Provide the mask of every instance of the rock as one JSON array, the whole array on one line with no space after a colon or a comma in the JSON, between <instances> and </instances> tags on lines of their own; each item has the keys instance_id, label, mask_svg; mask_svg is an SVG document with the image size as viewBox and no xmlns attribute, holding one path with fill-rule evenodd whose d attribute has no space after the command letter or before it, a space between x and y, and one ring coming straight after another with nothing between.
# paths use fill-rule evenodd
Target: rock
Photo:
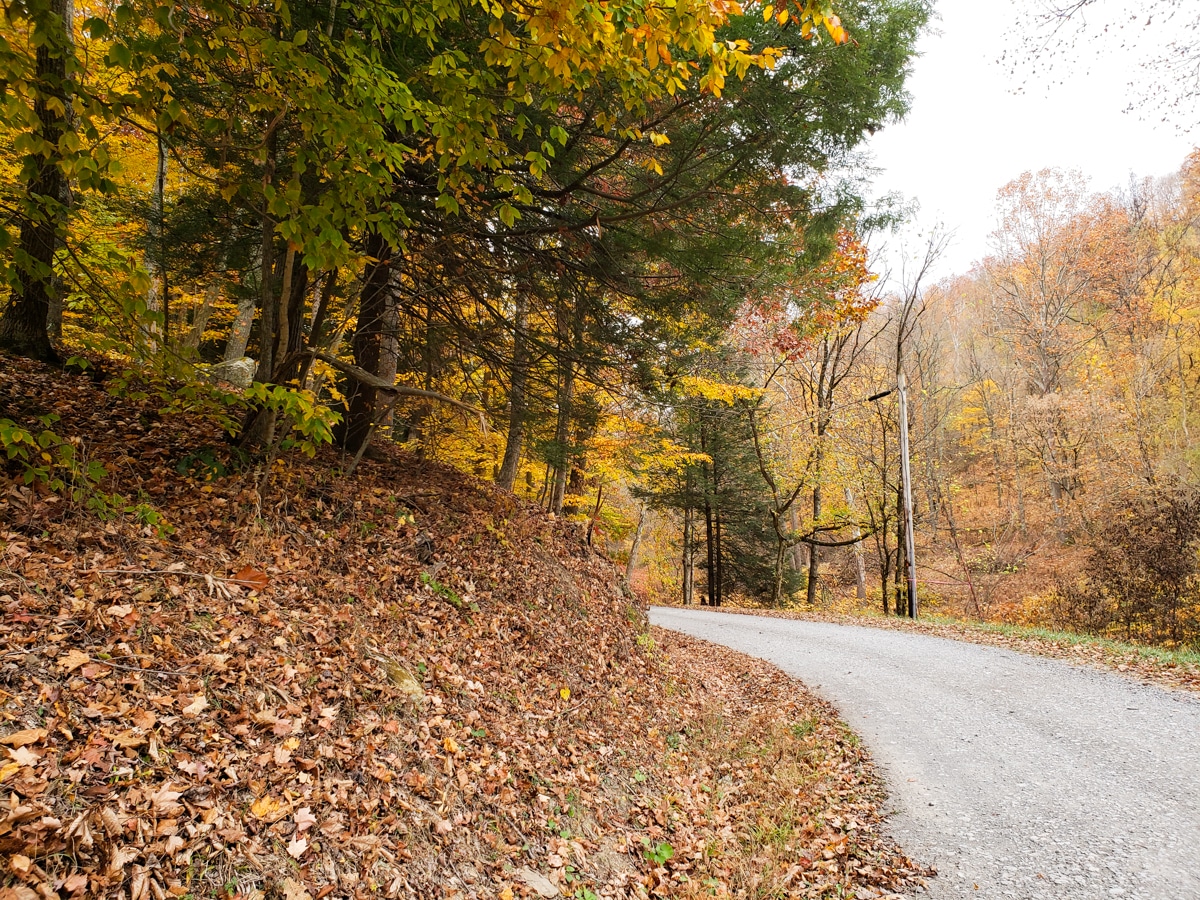
<instances>
[{"instance_id":1,"label":"rock","mask_svg":"<svg viewBox=\"0 0 1200 900\"><path fill-rule=\"evenodd\" d=\"M558 897L560 893L558 887L543 875L526 867L519 870L515 873L523 882L540 896L548 899Z\"/></svg>"},{"instance_id":2,"label":"rock","mask_svg":"<svg viewBox=\"0 0 1200 900\"><path fill-rule=\"evenodd\" d=\"M242 357L237 359L225 361L208 366L200 367L203 374L209 380L224 382L235 387L245 389L252 385L258 362L248 357Z\"/></svg>"}]
</instances>

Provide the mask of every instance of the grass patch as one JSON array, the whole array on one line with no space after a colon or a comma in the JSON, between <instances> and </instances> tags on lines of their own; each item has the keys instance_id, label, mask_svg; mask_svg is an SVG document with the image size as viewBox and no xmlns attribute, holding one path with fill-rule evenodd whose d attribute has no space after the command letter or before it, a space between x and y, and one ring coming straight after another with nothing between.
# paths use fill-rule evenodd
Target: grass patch
<instances>
[{"instance_id":1,"label":"grass patch","mask_svg":"<svg viewBox=\"0 0 1200 900\"><path fill-rule=\"evenodd\" d=\"M1167 665L1200 666L1200 651L1193 649L1176 649L1132 643L1096 635L1069 631L1062 631L1040 626L1030 626L959 619L942 615L922 616L921 621L932 624L964 628L1021 640L1046 642L1075 647L1086 646L1099 648L1114 656L1139 658Z\"/></svg>"}]
</instances>

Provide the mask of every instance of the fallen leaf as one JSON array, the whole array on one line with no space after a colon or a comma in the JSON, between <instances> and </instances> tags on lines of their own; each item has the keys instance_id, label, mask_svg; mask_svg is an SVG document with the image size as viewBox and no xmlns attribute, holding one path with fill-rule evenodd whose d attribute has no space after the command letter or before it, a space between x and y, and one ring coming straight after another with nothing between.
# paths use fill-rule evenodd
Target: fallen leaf
<instances>
[{"instance_id":1,"label":"fallen leaf","mask_svg":"<svg viewBox=\"0 0 1200 900\"><path fill-rule=\"evenodd\" d=\"M74 893L82 891L87 885L87 876L83 873L77 872L68 876L64 881L63 888L69 892Z\"/></svg>"},{"instance_id":2,"label":"fallen leaf","mask_svg":"<svg viewBox=\"0 0 1200 900\"><path fill-rule=\"evenodd\" d=\"M541 897L549 899L559 896L559 888L544 876L533 870L526 867L517 871L516 875Z\"/></svg>"},{"instance_id":3,"label":"fallen leaf","mask_svg":"<svg viewBox=\"0 0 1200 900\"><path fill-rule=\"evenodd\" d=\"M133 612L133 607L129 605L115 605L110 607L106 610L107 614L117 618L123 618L129 615Z\"/></svg>"},{"instance_id":4,"label":"fallen leaf","mask_svg":"<svg viewBox=\"0 0 1200 900\"><path fill-rule=\"evenodd\" d=\"M133 847L119 847L112 851L107 870L109 875L115 875L121 873L127 865L139 856L139 852L137 848Z\"/></svg>"},{"instance_id":5,"label":"fallen leaf","mask_svg":"<svg viewBox=\"0 0 1200 900\"><path fill-rule=\"evenodd\" d=\"M123 830L123 823L115 811L108 807L104 807L100 813L101 823L105 831L110 838L119 835Z\"/></svg>"},{"instance_id":6,"label":"fallen leaf","mask_svg":"<svg viewBox=\"0 0 1200 900\"><path fill-rule=\"evenodd\" d=\"M283 895L284 900L312 900L311 894L307 890L304 885L291 878L284 878L280 885Z\"/></svg>"},{"instance_id":7,"label":"fallen leaf","mask_svg":"<svg viewBox=\"0 0 1200 900\"><path fill-rule=\"evenodd\" d=\"M309 807L302 807L295 813L294 820L296 827L296 832L301 833L317 823L317 819L312 813Z\"/></svg>"},{"instance_id":8,"label":"fallen leaf","mask_svg":"<svg viewBox=\"0 0 1200 900\"><path fill-rule=\"evenodd\" d=\"M155 813L161 816L172 816L181 813L184 807L176 801L184 792L171 790L172 786L171 782L166 782L162 788L151 797L152 802Z\"/></svg>"},{"instance_id":9,"label":"fallen leaf","mask_svg":"<svg viewBox=\"0 0 1200 900\"><path fill-rule=\"evenodd\" d=\"M57 660L58 664L68 673L90 661L91 657L77 648L72 648L63 656Z\"/></svg>"},{"instance_id":10,"label":"fallen leaf","mask_svg":"<svg viewBox=\"0 0 1200 900\"><path fill-rule=\"evenodd\" d=\"M146 744L148 740L146 736L138 730L134 729L130 729L119 734L113 738L113 746L119 749L130 748L135 748Z\"/></svg>"},{"instance_id":11,"label":"fallen leaf","mask_svg":"<svg viewBox=\"0 0 1200 900\"><path fill-rule=\"evenodd\" d=\"M22 767L35 765L40 758L40 754L26 746L22 746L9 751L9 755L15 763Z\"/></svg>"},{"instance_id":12,"label":"fallen leaf","mask_svg":"<svg viewBox=\"0 0 1200 900\"><path fill-rule=\"evenodd\" d=\"M304 854L308 846L307 838L300 837L294 839L288 844L287 851L289 855L298 860Z\"/></svg>"},{"instance_id":13,"label":"fallen leaf","mask_svg":"<svg viewBox=\"0 0 1200 900\"><path fill-rule=\"evenodd\" d=\"M255 816L266 821L276 821L284 815L288 808L287 803L269 795L264 795L254 801L250 808L250 812Z\"/></svg>"},{"instance_id":14,"label":"fallen leaf","mask_svg":"<svg viewBox=\"0 0 1200 900\"><path fill-rule=\"evenodd\" d=\"M199 694L194 697L191 703L184 707L181 711L185 717L193 717L198 715L206 709L207 709L209 704L205 695Z\"/></svg>"},{"instance_id":15,"label":"fallen leaf","mask_svg":"<svg viewBox=\"0 0 1200 900\"><path fill-rule=\"evenodd\" d=\"M14 874L22 878L26 877L29 873L32 867L32 860L28 857L21 854L14 854L10 859L10 866Z\"/></svg>"},{"instance_id":16,"label":"fallen leaf","mask_svg":"<svg viewBox=\"0 0 1200 900\"><path fill-rule=\"evenodd\" d=\"M0 738L0 744L5 744L17 748L43 740L48 734L47 730L43 728L33 728L16 732Z\"/></svg>"},{"instance_id":17,"label":"fallen leaf","mask_svg":"<svg viewBox=\"0 0 1200 900\"><path fill-rule=\"evenodd\" d=\"M250 587L255 590L261 591L268 586L270 579L265 573L247 565L242 568L233 578L232 580L244 586Z\"/></svg>"}]
</instances>

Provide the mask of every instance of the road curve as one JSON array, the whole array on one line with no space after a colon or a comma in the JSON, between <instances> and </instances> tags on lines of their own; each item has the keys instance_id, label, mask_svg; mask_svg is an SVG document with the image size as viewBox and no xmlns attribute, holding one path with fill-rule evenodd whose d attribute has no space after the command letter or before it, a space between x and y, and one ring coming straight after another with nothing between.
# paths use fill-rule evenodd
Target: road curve
<instances>
[{"instance_id":1,"label":"road curve","mask_svg":"<svg viewBox=\"0 0 1200 900\"><path fill-rule=\"evenodd\" d=\"M845 720L864 740L888 780L893 835L913 858L938 868L928 898L1034 898L1183 900L1200 897L1200 700L1191 695L1138 684L1116 675L1000 649L897 631L679 609L652 608L651 621L770 661L838 706Z\"/></svg>"}]
</instances>

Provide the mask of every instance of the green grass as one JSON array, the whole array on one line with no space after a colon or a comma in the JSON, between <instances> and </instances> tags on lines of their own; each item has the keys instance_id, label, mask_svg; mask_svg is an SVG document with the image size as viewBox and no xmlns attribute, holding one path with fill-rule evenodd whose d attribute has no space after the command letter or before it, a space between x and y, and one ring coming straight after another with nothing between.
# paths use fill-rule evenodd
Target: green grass
<instances>
[{"instance_id":1,"label":"green grass","mask_svg":"<svg viewBox=\"0 0 1200 900\"><path fill-rule=\"evenodd\" d=\"M920 620L934 624L949 625L1002 635L1013 638L1038 640L1071 646L1096 646L1110 654L1118 656L1131 656L1166 664L1189 665L1200 666L1200 649L1175 649L1131 643L1095 635L1068 631L1061 631L1039 626L1029 626L984 622L955 618L943 615L924 615Z\"/></svg>"}]
</instances>

